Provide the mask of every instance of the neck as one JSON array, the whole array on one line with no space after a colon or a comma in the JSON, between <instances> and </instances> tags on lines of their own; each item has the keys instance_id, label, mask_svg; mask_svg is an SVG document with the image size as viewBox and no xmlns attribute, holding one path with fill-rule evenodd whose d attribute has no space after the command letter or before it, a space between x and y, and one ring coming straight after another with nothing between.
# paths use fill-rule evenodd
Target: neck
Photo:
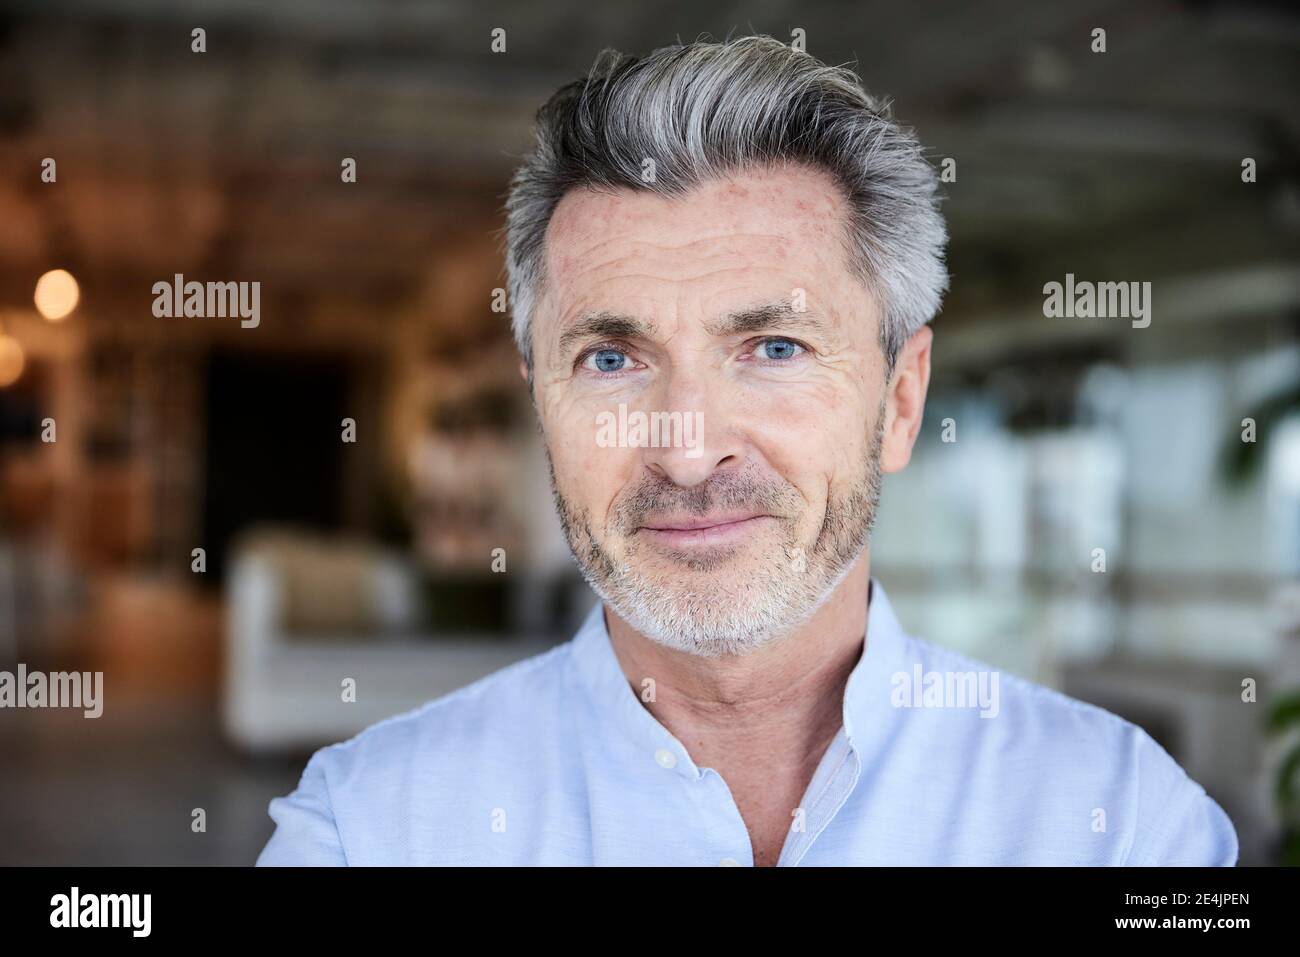
<instances>
[{"instance_id":1,"label":"neck","mask_svg":"<svg viewBox=\"0 0 1300 957\"><path fill-rule=\"evenodd\" d=\"M627 679L650 712L685 745L699 767L736 764L750 754L766 754L763 763L769 767L774 754L793 769L815 764L841 726L843 695L848 678L863 651L869 584L869 557L866 550L816 613L799 628L744 656L706 658L666 647L636 632L606 605L606 620L612 644ZM646 677L654 679L655 701L644 701L642 683Z\"/></svg>"}]
</instances>

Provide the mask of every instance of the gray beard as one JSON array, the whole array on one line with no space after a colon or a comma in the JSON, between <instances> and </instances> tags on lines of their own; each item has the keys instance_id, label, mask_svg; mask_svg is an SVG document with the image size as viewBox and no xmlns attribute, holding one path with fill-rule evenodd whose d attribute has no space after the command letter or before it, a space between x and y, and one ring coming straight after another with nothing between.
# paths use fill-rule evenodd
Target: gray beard
<instances>
[{"instance_id":1,"label":"gray beard","mask_svg":"<svg viewBox=\"0 0 1300 957\"><path fill-rule=\"evenodd\" d=\"M610 525L630 541L626 562L616 562L592 532L587 512L574 506L560 491L547 449L553 493L562 528L583 577L601 599L640 634L670 648L709 658L750 653L804 625L840 584L869 542L881 490L880 456L883 437L884 405L882 400L871 447L857 479L846 492L830 495L822 524L811 543L798 542L796 517L803 499L792 486L744 473L719 473L691 489L648 477L616 504ZM709 573L724 567L730 556L725 551L677 556L687 574L635 572L633 562L640 544L630 537L646 515L676 511L699 515L723 509L748 509L782 516L783 541L748 579L715 582Z\"/></svg>"}]
</instances>

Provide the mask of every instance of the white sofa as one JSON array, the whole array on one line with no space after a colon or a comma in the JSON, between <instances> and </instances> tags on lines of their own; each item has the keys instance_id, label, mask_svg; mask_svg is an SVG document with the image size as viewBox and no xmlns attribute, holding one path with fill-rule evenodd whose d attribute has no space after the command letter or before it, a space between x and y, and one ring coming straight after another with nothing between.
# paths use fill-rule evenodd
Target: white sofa
<instances>
[{"instance_id":1,"label":"white sofa","mask_svg":"<svg viewBox=\"0 0 1300 957\"><path fill-rule=\"evenodd\" d=\"M249 752L300 750L344 740L379 720L411 709L555 644L553 640L479 635L444 636L419 633L419 579L412 567L398 556L377 549L297 536L263 535L238 548L229 567L222 711L224 730L233 744ZM355 681L355 701L344 700L345 680Z\"/></svg>"}]
</instances>

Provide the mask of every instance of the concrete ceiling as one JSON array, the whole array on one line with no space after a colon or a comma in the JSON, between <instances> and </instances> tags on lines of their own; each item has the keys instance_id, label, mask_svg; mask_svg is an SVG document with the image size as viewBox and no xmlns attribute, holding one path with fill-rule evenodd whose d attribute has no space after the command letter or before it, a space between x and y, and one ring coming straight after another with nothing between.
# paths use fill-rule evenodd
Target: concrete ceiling
<instances>
[{"instance_id":1,"label":"concrete ceiling","mask_svg":"<svg viewBox=\"0 0 1300 957\"><path fill-rule=\"evenodd\" d=\"M602 45L639 52L680 37L805 29L809 51L829 62L855 62L871 90L891 96L898 116L917 129L935 158L956 157L959 181L947 187L956 301L995 303L1048 267L1114 262L1182 271L1296 256L1300 216L1300 21L1287 3L1123 2L1011 0L974 4L748 2L615 5L555 0L543 3L455 4L406 0L227 0L9 0L0 14L0 306L29 303L32 278L52 264L67 265L93 282L120 283L177 272L275 276L281 287L367 299L404 297L420 287L433 256L493 230L513 159L527 148L532 114L551 89L584 71ZM338 165L344 156L358 159L359 184L341 185ZM1260 183L1242 185L1239 162L1248 155L1260 163ZM58 159L58 185L40 183L40 161ZM1108 53L1089 51L1092 28L1107 29ZM190 29L207 29L207 53L190 52ZM490 52L490 31L507 29L507 53Z\"/></svg>"}]
</instances>

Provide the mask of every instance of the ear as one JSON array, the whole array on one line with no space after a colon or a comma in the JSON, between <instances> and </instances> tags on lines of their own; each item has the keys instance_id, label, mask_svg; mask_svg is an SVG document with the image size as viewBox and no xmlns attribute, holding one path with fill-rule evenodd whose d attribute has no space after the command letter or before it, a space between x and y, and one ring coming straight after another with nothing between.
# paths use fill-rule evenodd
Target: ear
<instances>
[{"instance_id":1,"label":"ear","mask_svg":"<svg viewBox=\"0 0 1300 957\"><path fill-rule=\"evenodd\" d=\"M527 364L521 358L518 367L521 377L524 381L528 381L528 371Z\"/></svg>"},{"instance_id":2,"label":"ear","mask_svg":"<svg viewBox=\"0 0 1300 957\"><path fill-rule=\"evenodd\" d=\"M885 424L882 438L881 469L886 474L900 471L908 464L915 441L921 426L930 375L930 361L933 333L929 326L924 326L910 337L903 345L897 357L894 369L886 388Z\"/></svg>"}]
</instances>

